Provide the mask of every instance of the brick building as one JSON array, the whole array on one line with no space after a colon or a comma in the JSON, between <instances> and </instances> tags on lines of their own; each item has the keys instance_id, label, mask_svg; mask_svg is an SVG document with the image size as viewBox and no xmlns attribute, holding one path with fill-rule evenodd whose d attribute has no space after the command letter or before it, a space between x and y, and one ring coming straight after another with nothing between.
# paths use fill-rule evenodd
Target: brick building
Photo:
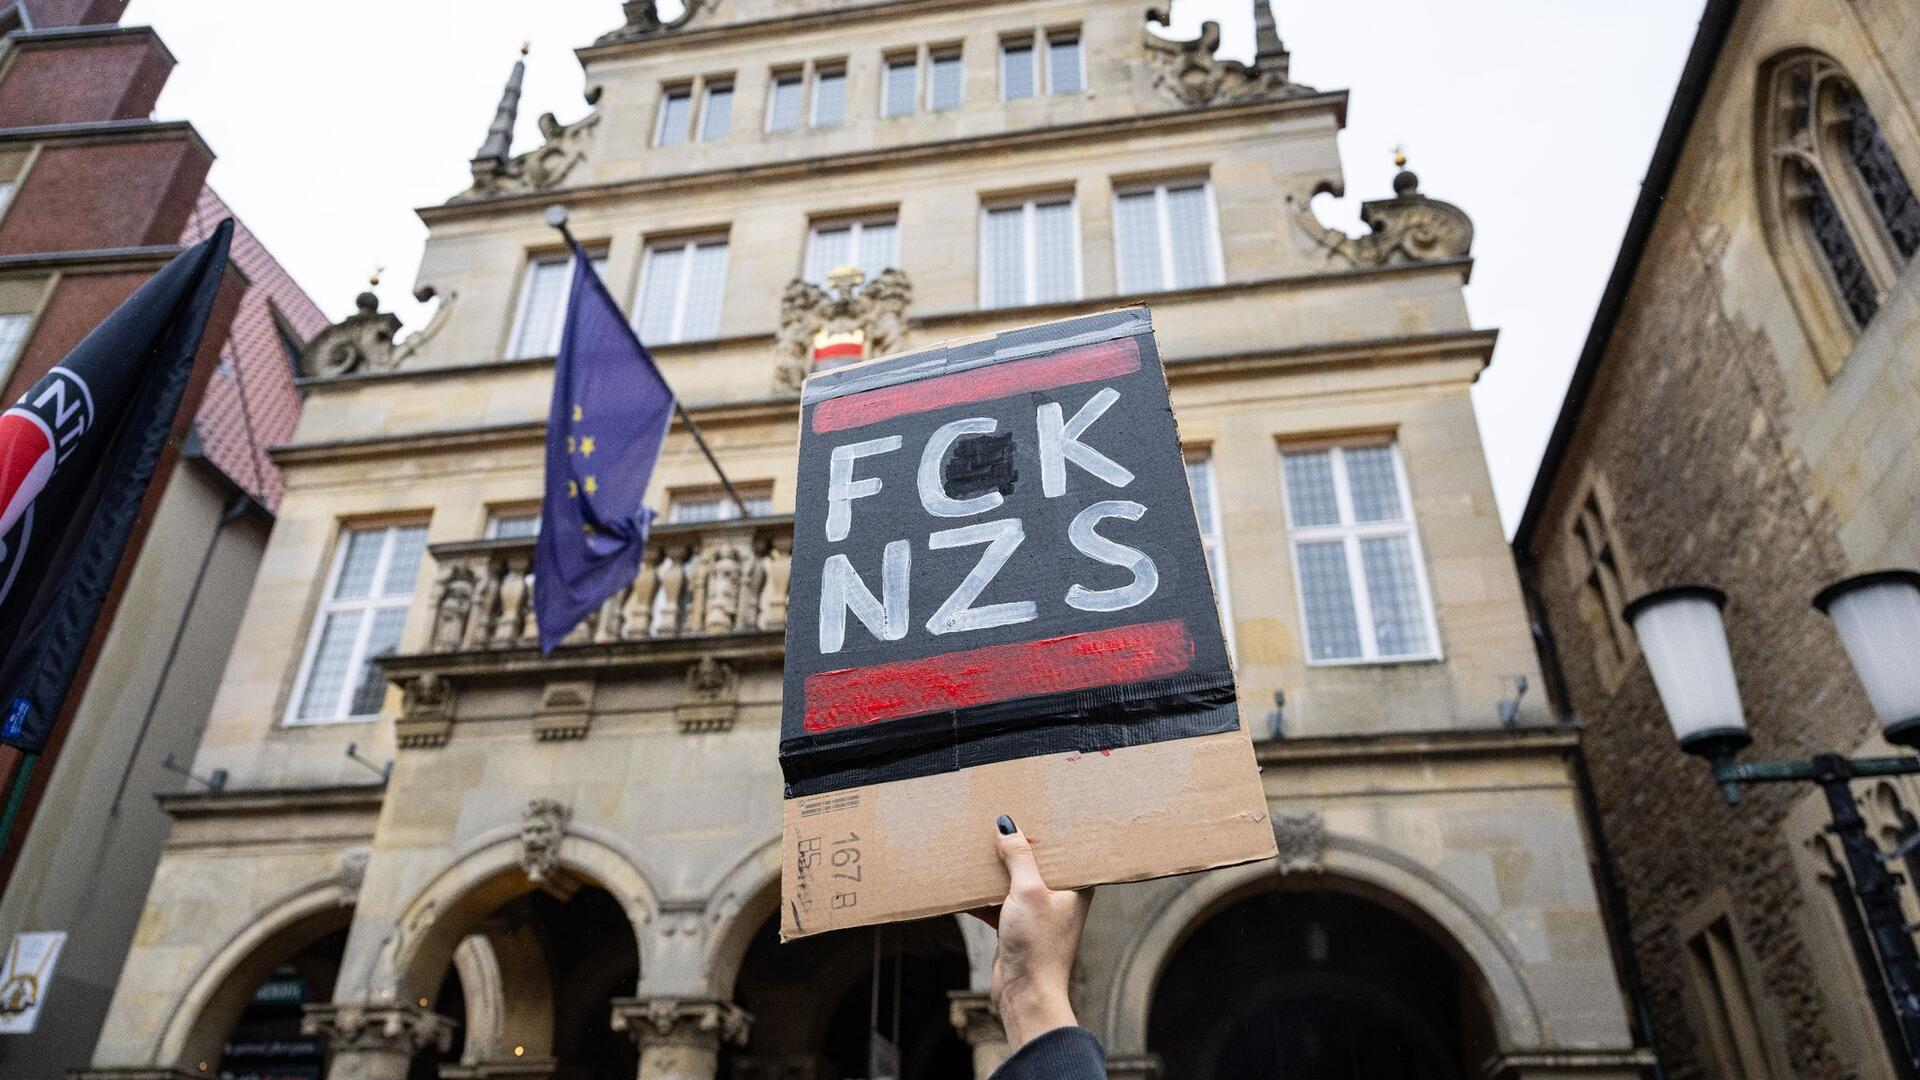
<instances>
[{"instance_id":1,"label":"brick building","mask_svg":"<svg viewBox=\"0 0 1920 1080\"><path fill-rule=\"evenodd\" d=\"M1662 1054L1674 1077L1838 1078L1908 1076L1885 1052L1890 1010L1870 956L1817 787L1754 787L1737 809L1723 806L1702 762L1679 752L1621 607L1635 595L1674 584L1710 584L1730 594L1725 616L1758 759L1889 752L1832 627L1810 604L1819 589L1855 572L1920 566L1920 246L1920 21L1902 0L1713 0L1707 12L1515 542L1563 703L1581 719L1606 834L1628 894L1634 951L1643 967ZM1878 838L1888 849L1914 834L1920 787L1905 780L1855 785Z\"/></svg>"},{"instance_id":2,"label":"brick building","mask_svg":"<svg viewBox=\"0 0 1920 1080\"><path fill-rule=\"evenodd\" d=\"M23 807L5 855L0 940L20 932L61 931L67 934L32 1035L0 1035L0 1075L41 1077L85 1064L136 924L167 824L151 795L179 781L158 764L167 755L190 759L282 492L279 471L264 450L289 438L301 412L293 365L301 344L327 324L323 315L243 224L232 240L232 283L222 294L184 410L183 437L159 465L135 536L52 745L34 762L0 749L5 775L18 785ZM173 60L152 30L116 24L124 1L25 0L0 9L0 14L0 298L0 400L13 401L173 254L201 240L230 211L204 183L213 155L189 124L149 118Z\"/></svg>"}]
</instances>

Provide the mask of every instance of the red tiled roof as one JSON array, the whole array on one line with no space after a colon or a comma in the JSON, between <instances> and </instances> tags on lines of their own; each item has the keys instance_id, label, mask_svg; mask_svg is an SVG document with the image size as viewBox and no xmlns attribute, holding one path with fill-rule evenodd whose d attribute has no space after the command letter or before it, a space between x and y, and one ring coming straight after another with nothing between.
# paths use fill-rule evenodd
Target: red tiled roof
<instances>
[{"instance_id":1,"label":"red tiled roof","mask_svg":"<svg viewBox=\"0 0 1920 1080\"><path fill-rule=\"evenodd\" d=\"M194 424L208 461L270 509L277 509L283 489L279 471L266 455L266 448L288 442L300 417L302 400L294 385L294 363L274 314L276 308L304 343L331 322L247 227L236 218L230 257L251 281L221 352L222 366L210 379ZM211 188L204 188L180 243L196 244L233 213Z\"/></svg>"}]
</instances>

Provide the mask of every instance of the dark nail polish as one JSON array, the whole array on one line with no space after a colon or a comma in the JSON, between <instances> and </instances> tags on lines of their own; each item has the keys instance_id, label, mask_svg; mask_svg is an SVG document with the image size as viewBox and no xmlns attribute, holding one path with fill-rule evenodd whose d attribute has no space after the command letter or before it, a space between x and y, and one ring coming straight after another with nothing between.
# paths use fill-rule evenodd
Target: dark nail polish
<instances>
[{"instance_id":1,"label":"dark nail polish","mask_svg":"<svg viewBox=\"0 0 1920 1080\"><path fill-rule=\"evenodd\" d=\"M997 818L997 825L999 832L1003 835L1010 835L1016 832L1016 827L1010 816L1003 814Z\"/></svg>"}]
</instances>

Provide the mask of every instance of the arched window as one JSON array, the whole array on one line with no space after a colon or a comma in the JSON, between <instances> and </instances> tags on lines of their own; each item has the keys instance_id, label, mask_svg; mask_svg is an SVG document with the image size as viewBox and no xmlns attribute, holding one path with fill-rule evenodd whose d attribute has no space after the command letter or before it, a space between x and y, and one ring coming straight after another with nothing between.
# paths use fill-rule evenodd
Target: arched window
<instances>
[{"instance_id":1,"label":"arched window","mask_svg":"<svg viewBox=\"0 0 1920 1080\"><path fill-rule=\"evenodd\" d=\"M1822 54L1800 51L1771 60L1762 79L1761 161L1768 233L1794 298L1830 376L1842 364L1856 334L1872 320L1893 282L1920 248L1920 202L1856 85L1834 61Z\"/></svg>"}]
</instances>

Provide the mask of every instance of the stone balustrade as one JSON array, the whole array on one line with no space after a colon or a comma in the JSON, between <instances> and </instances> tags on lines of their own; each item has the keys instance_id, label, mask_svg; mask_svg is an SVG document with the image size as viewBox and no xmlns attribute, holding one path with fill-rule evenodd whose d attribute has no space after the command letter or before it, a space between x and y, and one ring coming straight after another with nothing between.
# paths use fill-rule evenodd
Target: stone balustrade
<instances>
[{"instance_id":1,"label":"stone balustrade","mask_svg":"<svg viewBox=\"0 0 1920 1080\"><path fill-rule=\"evenodd\" d=\"M786 624L792 541L792 517L780 516L723 522L657 526L652 530L637 579L574 629L563 642L564 647L783 630ZM539 639L533 601L533 538L438 544L430 549L439 567L431 595L432 621L427 653L454 654L536 647Z\"/></svg>"}]
</instances>

